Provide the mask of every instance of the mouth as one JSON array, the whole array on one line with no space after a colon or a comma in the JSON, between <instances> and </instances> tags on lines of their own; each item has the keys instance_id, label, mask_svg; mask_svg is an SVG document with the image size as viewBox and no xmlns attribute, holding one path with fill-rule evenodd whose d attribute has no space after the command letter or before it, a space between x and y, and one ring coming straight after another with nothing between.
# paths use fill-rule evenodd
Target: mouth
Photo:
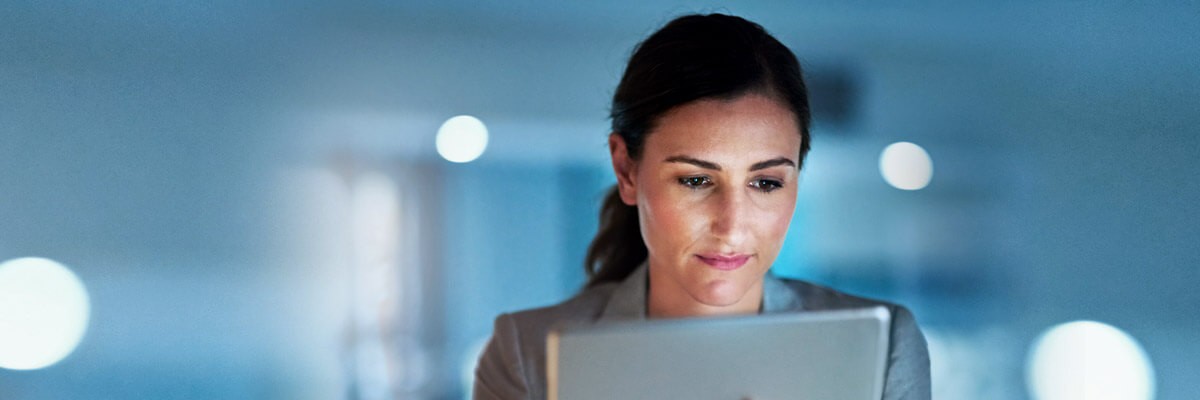
<instances>
[{"instance_id":1,"label":"mouth","mask_svg":"<svg viewBox=\"0 0 1200 400\"><path fill-rule=\"evenodd\" d=\"M752 256L747 254L714 254L695 254L696 258L713 268L724 271L729 271L737 269L745 265Z\"/></svg>"}]
</instances>

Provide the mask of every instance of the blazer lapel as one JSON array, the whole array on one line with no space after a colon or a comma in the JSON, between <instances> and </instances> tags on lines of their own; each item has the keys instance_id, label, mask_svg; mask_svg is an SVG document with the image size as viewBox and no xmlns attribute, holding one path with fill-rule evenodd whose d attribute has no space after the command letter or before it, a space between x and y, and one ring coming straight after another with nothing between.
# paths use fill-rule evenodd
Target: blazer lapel
<instances>
[{"instance_id":1,"label":"blazer lapel","mask_svg":"<svg viewBox=\"0 0 1200 400\"><path fill-rule=\"evenodd\" d=\"M763 314L786 312L799 311L803 309L803 305L801 299L793 289L793 288L775 276L769 271L764 278L763 291Z\"/></svg>"},{"instance_id":2,"label":"blazer lapel","mask_svg":"<svg viewBox=\"0 0 1200 400\"><path fill-rule=\"evenodd\" d=\"M628 277L617 286L611 294L599 319L600 321L617 320L642 320L646 318L646 311L647 275L648 261L644 261Z\"/></svg>"}]
</instances>

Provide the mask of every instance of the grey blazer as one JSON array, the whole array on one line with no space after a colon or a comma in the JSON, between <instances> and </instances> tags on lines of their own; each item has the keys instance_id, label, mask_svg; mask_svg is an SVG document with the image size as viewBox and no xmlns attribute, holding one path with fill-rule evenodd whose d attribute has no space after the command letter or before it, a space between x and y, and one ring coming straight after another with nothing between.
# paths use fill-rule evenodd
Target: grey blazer
<instances>
[{"instance_id":1,"label":"grey blazer","mask_svg":"<svg viewBox=\"0 0 1200 400\"><path fill-rule=\"evenodd\" d=\"M546 399L545 343L549 329L560 321L578 321L589 322L625 319L645 319L645 303L647 284L647 267L645 263L621 283L608 283L587 289L572 298L553 306L500 315L495 321L493 334L480 358L475 374L473 398L477 400L504 399ZM913 399L928 400L931 396L928 352L926 342L911 313L902 306L849 295L827 288L797 280L781 279L768 274L764 280L763 313L797 312L866 307L880 305L888 307L892 313L891 339L883 400Z\"/></svg>"}]
</instances>

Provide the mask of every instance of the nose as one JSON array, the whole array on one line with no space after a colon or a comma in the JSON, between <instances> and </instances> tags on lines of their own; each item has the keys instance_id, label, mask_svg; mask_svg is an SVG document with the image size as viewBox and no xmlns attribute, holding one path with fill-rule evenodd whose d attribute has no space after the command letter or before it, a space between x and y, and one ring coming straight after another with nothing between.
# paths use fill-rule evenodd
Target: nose
<instances>
[{"instance_id":1,"label":"nose","mask_svg":"<svg viewBox=\"0 0 1200 400\"><path fill-rule=\"evenodd\" d=\"M710 211L710 232L731 250L739 248L746 239L751 208L750 200L746 192L737 187L726 187L713 196Z\"/></svg>"}]
</instances>

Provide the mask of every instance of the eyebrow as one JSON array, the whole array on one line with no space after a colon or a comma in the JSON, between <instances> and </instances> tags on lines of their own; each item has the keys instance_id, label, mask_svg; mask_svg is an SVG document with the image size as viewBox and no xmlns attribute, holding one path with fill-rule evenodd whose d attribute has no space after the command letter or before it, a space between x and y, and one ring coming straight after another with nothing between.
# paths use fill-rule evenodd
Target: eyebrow
<instances>
[{"instance_id":1,"label":"eyebrow","mask_svg":"<svg viewBox=\"0 0 1200 400\"><path fill-rule=\"evenodd\" d=\"M785 165L795 168L796 164L791 160L787 158L783 157L780 157L773 159L759 162L752 165L749 170L751 171L755 171L772 167L776 166Z\"/></svg>"},{"instance_id":2,"label":"eyebrow","mask_svg":"<svg viewBox=\"0 0 1200 400\"><path fill-rule=\"evenodd\" d=\"M723 169L717 164L712 162L681 155L677 155L666 158L663 162L670 162L691 164L702 168L719 171ZM750 167L748 171L756 171L776 166L785 165L795 167L795 163L791 160L785 157L779 157L773 159L757 162Z\"/></svg>"}]
</instances>

